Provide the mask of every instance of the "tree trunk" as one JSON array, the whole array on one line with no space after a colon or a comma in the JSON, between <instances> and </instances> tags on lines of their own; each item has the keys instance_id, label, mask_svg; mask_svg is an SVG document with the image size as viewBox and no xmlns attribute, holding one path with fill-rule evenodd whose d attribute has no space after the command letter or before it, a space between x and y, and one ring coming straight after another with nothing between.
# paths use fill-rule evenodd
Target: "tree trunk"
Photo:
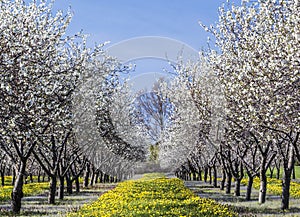
<instances>
[{"instance_id":1,"label":"tree trunk","mask_svg":"<svg viewBox=\"0 0 300 217\"><path fill-rule=\"evenodd\" d=\"M241 179L235 179L235 186L234 195L236 196L240 196L240 189Z\"/></svg>"},{"instance_id":2,"label":"tree trunk","mask_svg":"<svg viewBox=\"0 0 300 217\"><path fill-rule=\"evenodd\" d=\"M14 186L15 184L16 177L16 173L15 169L11 170L13 171L12 177L12 181L11 185Z\"/></svg>"},{"instance_id":3,"label":"tree trunk","mask_svg":"<svg viewBox=\"0 0 300 217\"><path fill-rule=\"evenodd\" d=\"M251 196L253 183L253 178L254 180L253 175L252 177L249 173L248 176L248 181L246 195L246 201L250 201L251 200Z\"/></svg>"},{"instance_id":4,"label":"tree trunk","mask_svg":"<svg viewBox=\"0 0 300 217\"><path fill-rule=\"evenodd\" d=\"M199 174L199 181L202 181L202 171L200 169Z\"/></svg>"},{"instance_id":5,"label":"tree trunk","mask_svg":"<svg viewBox=\"0 0 300 217\"><path fill-rule=\"evenodd\" d=\"M194 172L192 173L193 181L196 181L196 173Z\"/></svg>"},{"instance_id":6,"label":"tree trunk","mask_svg":"<svg viewBox=\"0 0 300 217\"><path fill-rule=\"evenodd\" d=\"M226 173L226 188L225 192L226 194L230 194L231 190L232 175L230 172L228 173Z\"/></svg>"},{"instance_id":7,"label":"tree trunk","mask_svg":"<svg viewBox=\"0 0 300 217\"><path fill-rule=\"evenodd\" d=\"M104 172L100 171L100 183L103 183L103 173Z\"/></svg>"},{"instance_id":8,"label":"tree trunk","mask_svg":"<svg viewBox=\"0 0 300 217\"><path fill-rule=\"evenodd\" d=\"M278 167L276 167L277 173L276 174L276 178L279 179L280 179L280 166Z\"/></svg>"},{"instance_id":9,"label":"tree trunk","mask_svg":"<svg viewBox=\"0 0 300 217\"><path fill-rule=\"evenodd\" d=\"M217 184L217 169L215 165L213 168L213 175L214 173L213 178L214 176L213 181L213 187L217 188L218 187Z\"/></svg>"},{"instance_id":10,"label":"tree trunk","mask_svg":"<svg viewBox=\"0 0 300 217\"><path fill-rule=\"evenodd\" d=\"M92 175L90 181L90 186L93 186L94 182L95 174L95 172L96 171L92 170Z\"/></svg>"},{"instance_id":11,"label":"tree trunk","mask_svg":"<svg viewBox=\"0 0 300 217\"><path fill-rule=\"evenodd\" d=\"M64 176L60 176L59 179L59 187L58 196L60 200L63 200L64 198Z\"/></svg>"},{"instance_id":12,"label":"tree trunk","mask_svg":"<svg viewBox=\"0 0 300 217\"><path fill-rule=\"evenodd\" d=\"M282 183L282 194L281 199L282 197L281 205L281 209L284 210L289 208L289 204L290 190L291 173L292 172L288 170L290 169L284 169L284 171Z\"/></svg>"},{"instance_id":13,"label":"tree trunk","mask_svg":"<svg viewBox=\"0 0 300 217\"><path fill-rule=\"evenodd\" d=\"M87 186L88 188L88 184L90 173L90 166L88 162L86 165L86 169L85 173L83 186L86 188Z\"/></svg>"},{"instance_id":14,"label":"tree trunk","mask_svg":"<svg viewBox=\"0 0 300 217\"><path fill-rule=\"evenodd\" d=\"M292 172L292 179L296 179L295 166L294 164Z\"/></svg>"},{"instance_id":15,"label":"tree trunk","mask_svg":"<svg viewBox=\"0 0 300 217\"><path fill-rule=\"evenodd\" d=\"M38 183L40 183L41 179L41 170L40 169L38 170L37 179Z\"/></svg>"},{"instance_id":16,"label":"tree trunk","mask_svg":"<svg viewBox=\"0 0 300 217\"><path fill-rule=\"evenodd\" d=\"M259 203L262 204L266 202L267 185L267 179L265 167L266 162L266 158L264 158L261 165L260 172L260 181L259 198Z\"/></svg>"},{"instance_id":17,"label":"tree trunk","mask_svg":"<svg viewBox=\"0 0 300 217\"><path fill-rule=\"evenodd\" d=\"M66 177L67 191L68 194L72 194L73 193L72 184L71 177L70 179L69 175L66 175L65 179Z\"/></svg>"},{"instance_id":18,"label":"tree trunk","mask_svg":"<svg viewBox=\"0 0 300 217\"><path fill-rule=\"evenodd\" d=\"M5 172L3 171L1 171L1 186L4 186L5 184L5 174L4 176Z\"/></svg>"},{"instance_id":19,"label":"tree trunk","mask_svg":"<svg viewBox=\"0 0 300 217\"><path fill-rule=\"evenodd\" d=\"M224 169L222 169L222 178L220 184L220 190L224 190L225 186L226 174Z\"/></svg>"},{"instance_id":20,"label":"tree trunk","mask_svg":"<svg viewBox=\"0 0 300 217\"><path fill-rule=\"evenodd\" d=\"M273 178L274 166L273 168L269 167L270 175L270 176L268 177Z\"/></svg>"},{"instance_id":21,"label":"tree trunk","mask_svg":"<svg viewBox=\"0 0 300 217\"><path fill-rule=\"evenodd\" d=\"M56 175L54 175L50 177L50 185L49 189L48 202L50 204L55 204L56 186L57 188L57 179Z\"/></svg>"},{"instance_id":22,"label":"tree trunk","mask_svg":"<svg viewBox=\"0 0 300 217\"><path fill-rule=\"evenodd\" d=\"M289 150L289 158L287 163L284 163L284 171L282 183L282 194L281 199L282 197L281 205L281 209L284 210L289 209L290 190L290 186L292 171L294 167L295 161L294 155L294 151L292 147Z\"/></svg>"},{"instance_id":23,"label":"tree trunk","mask_svg":"<svg viewBox=\"0 0 300 217\"><path fill-rule=\"evenodd\" d=\"M94 183L97 184L98 183L99 175L99 171L97 170L96 172L95 179Z\"/></svg>"},{"instance_id":24,"label":"tree trunk","mask_svg":"<svg viewBox=\"0 0 300 217\"><path fill-rule=\"evenodd\" d=\"M45 173L44 171L42 178L42 182L45 182Z\"/></svg>"},{"instance_id":25,"label":"tree trunk","mask_svg":"<svg viewBox=\"0 0 300 217\"><path fill-rule=\"evenodd\" d=\"M75 185L76 193L79 193L80 191L80 184L78 175L75 179Z\"/></svg>"},{"instance_id":26,"label":"tree trunk","mask_svg":"<svg viewBox=\"0 0 300 217\"><path fill-rule=\"evenodd\" d=\"M209 176L209 182L211 186L212 183L212 168L210 167L208 168Z\"/></svg>"},{"instance_id":27,"label":"tree trunk","mask_svg":"<svg viewBox=\"0 0 300 217\"><path fill-rule=\"evenodd\" d=\"M24 175L26 168L26 161L21 161L16 178L14 183L14 187L11 196L11 206L13 213L20 213L21 207L21 200L23 196L23 181ZM15 172L14 174L16 174Z\"/></svg>"},{"instance_id":28,"label":"tree trunk","mask_svg":"<svg viewBox=\"0 0 300 217\"><path fill-rule=\"evenodd\" d=\"M205 167L204 172L204 182L207 182L208 174L208 169L209 168Z\"/></svg>"},{"instance_id":29,"label":"tree trunk","mask_svg":"<svg viewBox=\"0 0 300 217\"><path fill-rule=\"evenodd\" d=\"M31 172L29 176L30 178L30 183L33 183L33 176Z\"/></svg>"}]
</instances>

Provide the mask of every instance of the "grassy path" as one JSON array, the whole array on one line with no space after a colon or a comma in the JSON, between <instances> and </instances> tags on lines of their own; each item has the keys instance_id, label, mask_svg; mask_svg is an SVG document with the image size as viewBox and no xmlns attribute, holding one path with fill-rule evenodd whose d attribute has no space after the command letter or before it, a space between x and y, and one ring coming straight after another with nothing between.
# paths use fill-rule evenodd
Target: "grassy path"
<instances>
[{"instance_id":1,"label":"grassy path","mask_svg":"<svg viewBox=\"0 0 300 217\"><path fill-rule=\"evenodd\" d=\"M66 195L64 200L56 200L56 205L51 205L47 203L47 191L43 194L35 196L24 197L22 200L22 210L19 216L42 217L40 216L55 217L63 216L67 212L77 210L83 205L87 203L90 203L98 199L100 195L109 190L115 187L116 184L97 184L92 188L86 189L82 189L80 193L75 193L71 195ZM13 216L10 211L10 201L0 202L0 216Z\"/></svg>"},{"instance_id":2,"label":"grassy path","mask_svg":"<svg viewBox=\"0 0 300 217\"><path fill-rule=\"evenodd\" d=\"M214 217L234 217L238 215L226 205L222 205L213 200L196 196L193 192L184 186L184 182L178 179L163 177L163 174L146 174L140 178L140 176L135 176L133 180L122 182L113 190L100 197L97 201L84 207L77 212L68 214L68 217L100 217L151 217L149 216L156 217L201 217L205 216Z\"/></svg>"},{"instance_id":3,"label":"grassy path","mask_svg":"<svg viewBox=\"0 0 300 217\"><path fill-rule=\"evenodd\" d=\"M225 194L224 191L220 191L218 188L214 188L208 183L201 181L186 181L185 186L192 190L195 193L201 197L213 199L223 204L227 204L233 206L240 216L246 216L269 217L286 216L293 217L300 216L300 199L296 199L290 198L290 210L284 213L279 209L281 201L280 196L273 195L267 194L267 200L265 204L259 204L257 200L259 191L255 189L252 190L252 201L245 201L246 186L241 186L241 197L236 197L231 194Z\"/></svg>"},{"instance_id":4,"label":"grassy path","mask_svg":"<svg viewBox=\"0 0 300 217\"><path fill-rule=\"evenodd\" d=\"M208 183L197 181L186 181L185 186L192 190L196 194L203 198L210 198L215 200L220 203L229 205L234 207L234 208L239 214L239 216L250 216L267 217L284 216L293 217L300 216L300 199L290 199L290 210L284 213L279 209L281 201L280 196L268 194L266 203L262 205L258 204L257 200L258 196L258 190L253 189L252 200L246 202L244 198L246 190L245 186L241 186L241 197L236 197L231 194L226 194L218 189L214 188ZM84 189L78 194L66 195L65 200L57 200L56 205L49 205L47 202L47 193L41 194L37 196L24 197L22 201L22 211L20 216L31 216L35 217L46 216L53 217L64 216L66 212L75 211L79 209L83 204L90 203L97 200L101 194L115 187L117 184L97 184L92 188ZM9 212L10 208L10 201L0 202L0 216L14 216ZM139 174L133 177L134 180L139 179L143 176ZM171 174L167 174L166 176L171 178L175 177Z\"/></svg>"}]
</instances>

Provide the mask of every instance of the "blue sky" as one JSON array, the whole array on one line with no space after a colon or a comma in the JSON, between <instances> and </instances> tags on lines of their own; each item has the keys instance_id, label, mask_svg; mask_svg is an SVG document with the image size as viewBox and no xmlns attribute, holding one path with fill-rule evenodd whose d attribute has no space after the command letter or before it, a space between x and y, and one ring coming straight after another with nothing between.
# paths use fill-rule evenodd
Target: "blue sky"
<instances>
[{"instance_id":1,"label":"blue sky","mask_svg":"<svg viewBox=\"0 0 300 217\"><path fill-rule=\"evenodd\" d=\"M127 0L125 1L117 0L56 0L55 5L55 9L61 9L65 11L70 5L74 15L72 22L68 30L69 34L82 30L90 35L89 43L109 41L113 44L133 37L144 36L160 36L169 37L186 43L198 50L203 47L206 47L207 35L198 24L199 19L206 24L212 24L217 21L218 13L218 7L226 0L213 0L209 1L201 0L150 0L146 1L136 0Z\"/></svg>"},{"instance_id":2,"label":"blue sky","mask_svg":"<svg viewBox=\"0 0 300 217\"><path fill-rule=\"evenodd\" d=\"M115 0L56 0L54 6L55 10L59 9L66 11L69 6L74 14L73 19L68 29L67 34L71 35L81 30L85 33L89 35L88 41L88 45L92 46L96 43L98 44L106 41L110 41L110 46L115 45L125 40L143 36L157 36L169 38L176 40L188 45L195 50L196 54L200 49L207 47L207 37L211 36L201 28L198 22L200 21L207 25L214 24L218 21L218 8L227 0L147 0L125 0L127 1ZM136 91L145 88L150 89L154 81L162 75L163 68L168 68L168 64L164 61L160 61L156 59L145 58L142 60L138 60L133 62L136 66L136 70L129 75L135 90ZM141 50L149 50L149 43L140 43L126 47L128 49L121 48L129 53L135 53ZM156 51L164 45L158 42L155 46L151 45L150 50ZM178 55L173 50L164 53ZM118 53L111 54L118 57ZM241 2L238 0L231 0L237 2ZM150 56L157 55L152 53Z\"/></svg>"}]
</instances>

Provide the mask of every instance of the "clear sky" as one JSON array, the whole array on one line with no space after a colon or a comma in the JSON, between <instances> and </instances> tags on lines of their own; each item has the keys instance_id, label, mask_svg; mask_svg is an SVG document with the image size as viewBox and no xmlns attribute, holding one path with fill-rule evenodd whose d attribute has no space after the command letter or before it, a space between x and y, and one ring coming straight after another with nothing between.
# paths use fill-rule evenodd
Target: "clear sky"
<instances>
[{"instance_id":1,"label":"clear sky","mask_svg":"<svg viewBox=\"0 0 300 217\"><path fill-rule=\"evenodd\" d=\"M89 43L109 41L113 44L133 37L146 36L160 36L169 37L183 42L198 50L203 47L206 47L207 35L198 24L199 19L206 24L212 24L216 22L218 18L218 8L226 0L122 0L56 0L55 5L55 9L59 8L65 11L70 5L74 16L68 32L69 34L82 30L90 35Z\"/></svg>"},{"instance_id":2,"label":"clear sky","mask_svg":"<svg viewBox=\"0 0 300 217\"><path fill-rule=\"evenodd\" d=\"M96 43L102 43L106 41L110 41L110 45L114 45L122 41L143 36L156 36L165 37L177 40L192 47L196 52L203 48L207 48L207 39L210 35L201 28L198 22L200 21L206 25L215 24L218 19L218 8L227 0L129 0L56 0L54 6L55 10L59 9L66 11L69 6L74 14L73 19L68 29L67 34L71 35L81 30L85 33L89 35L88 41L88 45L92 46ZM161 73L163 68L166 63L162 63L156 60L151 60L147 60L134 62L137 66L135 73L132 73L130 78L133 82L137 90L142 89L145 84L151 85L160 74L156 74L157 72ZM146 50L147 43L128 46L125 50L132 52L136 52L140 50ZM148 49L156 50L167 44L163 42L154 46L148 44ZM240 0L230 0L236 2L240 2ZM145 88L149 89L149 85Z\"/></svg>"}]
</instances>

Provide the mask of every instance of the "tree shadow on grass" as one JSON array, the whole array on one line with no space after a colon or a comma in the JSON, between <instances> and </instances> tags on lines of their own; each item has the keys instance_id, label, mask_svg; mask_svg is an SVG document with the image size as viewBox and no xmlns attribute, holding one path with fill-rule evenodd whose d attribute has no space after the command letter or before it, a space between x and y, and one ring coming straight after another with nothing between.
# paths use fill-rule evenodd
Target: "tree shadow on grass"
<instances>
[{"instance_id":1,"label":"tree shadow on grass","mask_svg":"<svg viewBox=\"0 0 300 217\"><path fill-rule=\"evenodd\" d=\"M286 211L283 211L278 208L265 208L247 207L230 205L231 208L238 213L239 213L239 216L244 217L252 216L256 216L259 214L264 215L281 216L288 215L286 214L292 215L299 216L300 210L300 208L293 207Z\"/></svg>"},{"instance_id":2,"label":"tree shadow on grass","mask_svg":"<svg viewBox=\"0 0 300 217\"><path fill-rule=\"evenodd\" d=\"M292 204L290 210L282 211L280 208L280 196L276 195L267 195L267 201L271 201L272 206L267 204L259 205L256 198L258 196L258 192L253 189L253 199L249 201L245 201L245 195L237 197L232 194L227 194L223 191L218 188L214 188L206 183L196 182L194 184L191 182L189 182L185 185L190 189L197 195L203 198L209 198L214 200L220 203L229 205L232 209L239 213L239 216L243 216L247 217L254 216L283 216L287 215L292 216L300 216L300 207L293 207ZM274 206L273 202L278 205Z\"/></svg>"},{"instance_id":3,"label":"tree shadow on grass","mask_svg":"<svg viewBox=\"0 0 300 217\"><path fill-rule=\"evenodd\" d=\"M20 214L16 214L9 210L4 209L0 209L0 216L14 217L19 216L39 216L46 215L49 213L46 211L21 211Z\"/></svg>"}]
</instances>

